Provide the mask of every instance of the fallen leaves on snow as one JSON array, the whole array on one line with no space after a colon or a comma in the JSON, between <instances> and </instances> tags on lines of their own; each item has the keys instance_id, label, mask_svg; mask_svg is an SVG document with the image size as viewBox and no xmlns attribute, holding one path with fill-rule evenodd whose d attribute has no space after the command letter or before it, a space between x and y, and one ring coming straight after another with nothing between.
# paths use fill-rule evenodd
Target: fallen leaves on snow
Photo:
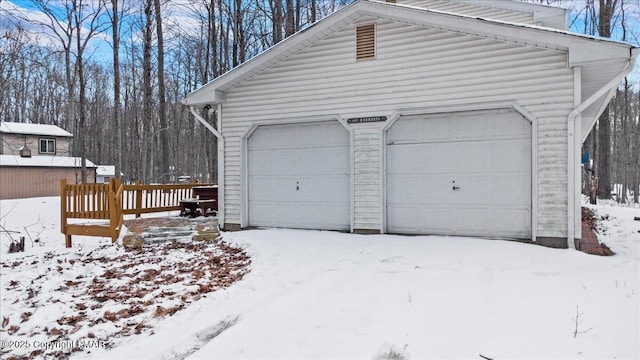
<instances>
[{"instance_id":1,"label":"fallen leaves on snow","mask_svg":"<svg viewBox=\"0 0 640 360\"><path fill-rule=\"evenodd\" d=\"M16 261L9 264L2 264L2 277L13 279L2 283L3 318L0 333L39 341L56 341L77 340L89 338L101 340L113 345L115 340L121 337L145 333L152 334L154 324L172 315L211 292L227 287L239 280L247 273L250 260L244 251L218 239L214 241L174 241L127 251L115 246L104 246L83 254L81 249L74 252L47 253L33 261ZM3 359L52 358L67 358L73 352L90 350L53 348L24 351L17 349L0 349L0 355Z\"/></svg>"}]
</instances>

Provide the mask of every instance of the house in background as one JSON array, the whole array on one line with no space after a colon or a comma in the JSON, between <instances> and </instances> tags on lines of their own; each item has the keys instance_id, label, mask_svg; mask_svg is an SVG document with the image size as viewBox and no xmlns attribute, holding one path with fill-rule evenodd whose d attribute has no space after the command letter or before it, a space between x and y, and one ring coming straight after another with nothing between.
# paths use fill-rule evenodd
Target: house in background
<instances>
[{"instance_id":1,"label":"house in background","mask_svg":"<svg viewBox=\"0 0 640 360\"><path fill-rule=\"evenodd\" d=\"M65 179L70 183L80 182L81 158L77 157L70 157L70 142L73 137L70 133L54 125L0 122L0 199L22 198L48 196L56 196L60 194L60 180ZM86 163L89 182L95 182L95 172L96 166L87 159Z\"/></svg>"},{"instance_id":2,"label":"house in background","mask_svg":"<svg viewBox=\"0 0 640 360\"><path fill-rule=\"evenodd\" d=\"M96 169L96 183L109 183L109 179L117 177L115 175L115 166L113 165L98 165Z\"/></svg>"},{"instance_id":3,"label":"house in background","mask_svg":"<svg viewBox=\"0 0 640 360\"><path fill-rule=\"evenodd\" d=\"M573 247L581 237L580 204L580 146L622 81L634 67L638 49L629 44L568 32L568 11L559 8L505 0L358 0L194 91L183 100L194 116L218 137L220 193L219 221L228 231L251 227L280 227L339 230L366 233L435 234L517 239L554 247ZM199 113L199 106L216 108L217 128L208 125Z\"/></svg>"}]
</instances>

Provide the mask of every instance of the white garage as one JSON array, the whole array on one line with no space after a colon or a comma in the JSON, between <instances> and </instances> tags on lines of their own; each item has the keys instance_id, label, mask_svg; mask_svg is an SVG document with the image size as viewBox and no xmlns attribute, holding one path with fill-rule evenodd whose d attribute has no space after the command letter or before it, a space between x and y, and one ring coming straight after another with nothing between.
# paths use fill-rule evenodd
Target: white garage
<instances>
[{"instance_id":1,"label":"white garage","mask_svg":"<svg viewBox=\"0 0 640 360\"><path fill-rule=\"evenodd\" d=\"M249 207L248 220L250 226L258 226L338 230L350 230L350 150L349 133L339 121L326 121L297 124L258 126L248 139L248 197Z\"/></svg>"},{"instance_id":2,"label":"white garage","mask_svg":"<svg viewBox=\"0 0 640 360\"><path fill-rule=\"evenodd\" d=\"M639 50L631 45L569 32L568 10L517 1L492 2L460 0L425 1L399 0L391 2L358 0L284 40L191 93L182 101L200 123L215 135L218 142L218 173L220 192L219 224L229 232L254 227L280 227L345 230L363 234L393 233L474 236L517 239L558 248L574 247L581 234L580 207L581 145L623 79L633 69Z\"/></svg>"},{"instance_id":3,"label":"white garage","mask_svg":"<svg viewBox=\"0 0 640 360\"><path fill-rule=\"evenodd\" d=\"M394 123L387 133L387 228L390 233L463 235L531 239L531 193L531 160L532 152L531 123L516 112L507 110L492 110L424 115L403 116Z\"/></svg>"}]
</instances>

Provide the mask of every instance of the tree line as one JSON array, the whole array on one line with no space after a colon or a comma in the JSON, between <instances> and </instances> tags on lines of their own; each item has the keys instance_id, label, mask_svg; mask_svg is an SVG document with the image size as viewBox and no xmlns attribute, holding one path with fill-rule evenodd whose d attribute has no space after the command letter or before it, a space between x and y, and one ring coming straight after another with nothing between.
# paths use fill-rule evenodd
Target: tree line
<instances>
[{"instance_id":1,"label":"tree line","mask_svg":"<svg viewBox=\"0 0 640 360\"><path fill-rule=\"evenodd\" d=\"M188 93L349 3L353 0L64 0L31 0L31 12L8 6L0 7L0 121L56 124L74 134L72 154L99 164L113 164L126 180L140 180L146 183L176 181L180 175L206 182L217 182L216 139L200 125L195 123L188 111L180 102ZM626 79L582 148L593 157L593 164L584 166L599 178L599 198L609 198L612 190L633 189L633 201L637 202L640 174L640 96L638 80ZM638 44L638 38L632 23L638 21L632 6L638 6L638 0L586 0L572 2L572 30ZM215 109L204 108L203 116L215 126ZM529 0L538 3L553 3L560 0ZM590 189L585 177L585 193Z\"/></svg>"}]
</instances>

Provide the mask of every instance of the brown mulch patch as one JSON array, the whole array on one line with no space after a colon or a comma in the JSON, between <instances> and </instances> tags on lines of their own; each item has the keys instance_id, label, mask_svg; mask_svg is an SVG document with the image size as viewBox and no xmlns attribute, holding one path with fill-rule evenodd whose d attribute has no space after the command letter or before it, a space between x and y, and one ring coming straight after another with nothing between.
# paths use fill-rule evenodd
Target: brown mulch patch
<instances>
[{"instance_id":1,"label":"brown mulch patch","mask_svg":"<svg viewBox=\"0 0 640 360\"><path fill-rule=\"evenodd\" d=\"M588 224L590 229L595 232L597 229L597 221L595 213L590 209L585 207L581 207L582 217L582 222Z\"/></svg>"},{"instance_id":2,"label":"brown mulch patch","mask_svg":"<svg viewBox=\"0 0 640 360\"><path fill-rule=\"evenodd\" d=\"M579 249L584 252L595 255L610 256L615 254L606 244L602 243L598 240L597 234L601 232L602 226L599 230L599 220L604 220L608 219L608 216L604 216L599 219L594 211L585 207L581 208L583 231L582 238L579 242Z\"/></svg>"}]
</instances>

